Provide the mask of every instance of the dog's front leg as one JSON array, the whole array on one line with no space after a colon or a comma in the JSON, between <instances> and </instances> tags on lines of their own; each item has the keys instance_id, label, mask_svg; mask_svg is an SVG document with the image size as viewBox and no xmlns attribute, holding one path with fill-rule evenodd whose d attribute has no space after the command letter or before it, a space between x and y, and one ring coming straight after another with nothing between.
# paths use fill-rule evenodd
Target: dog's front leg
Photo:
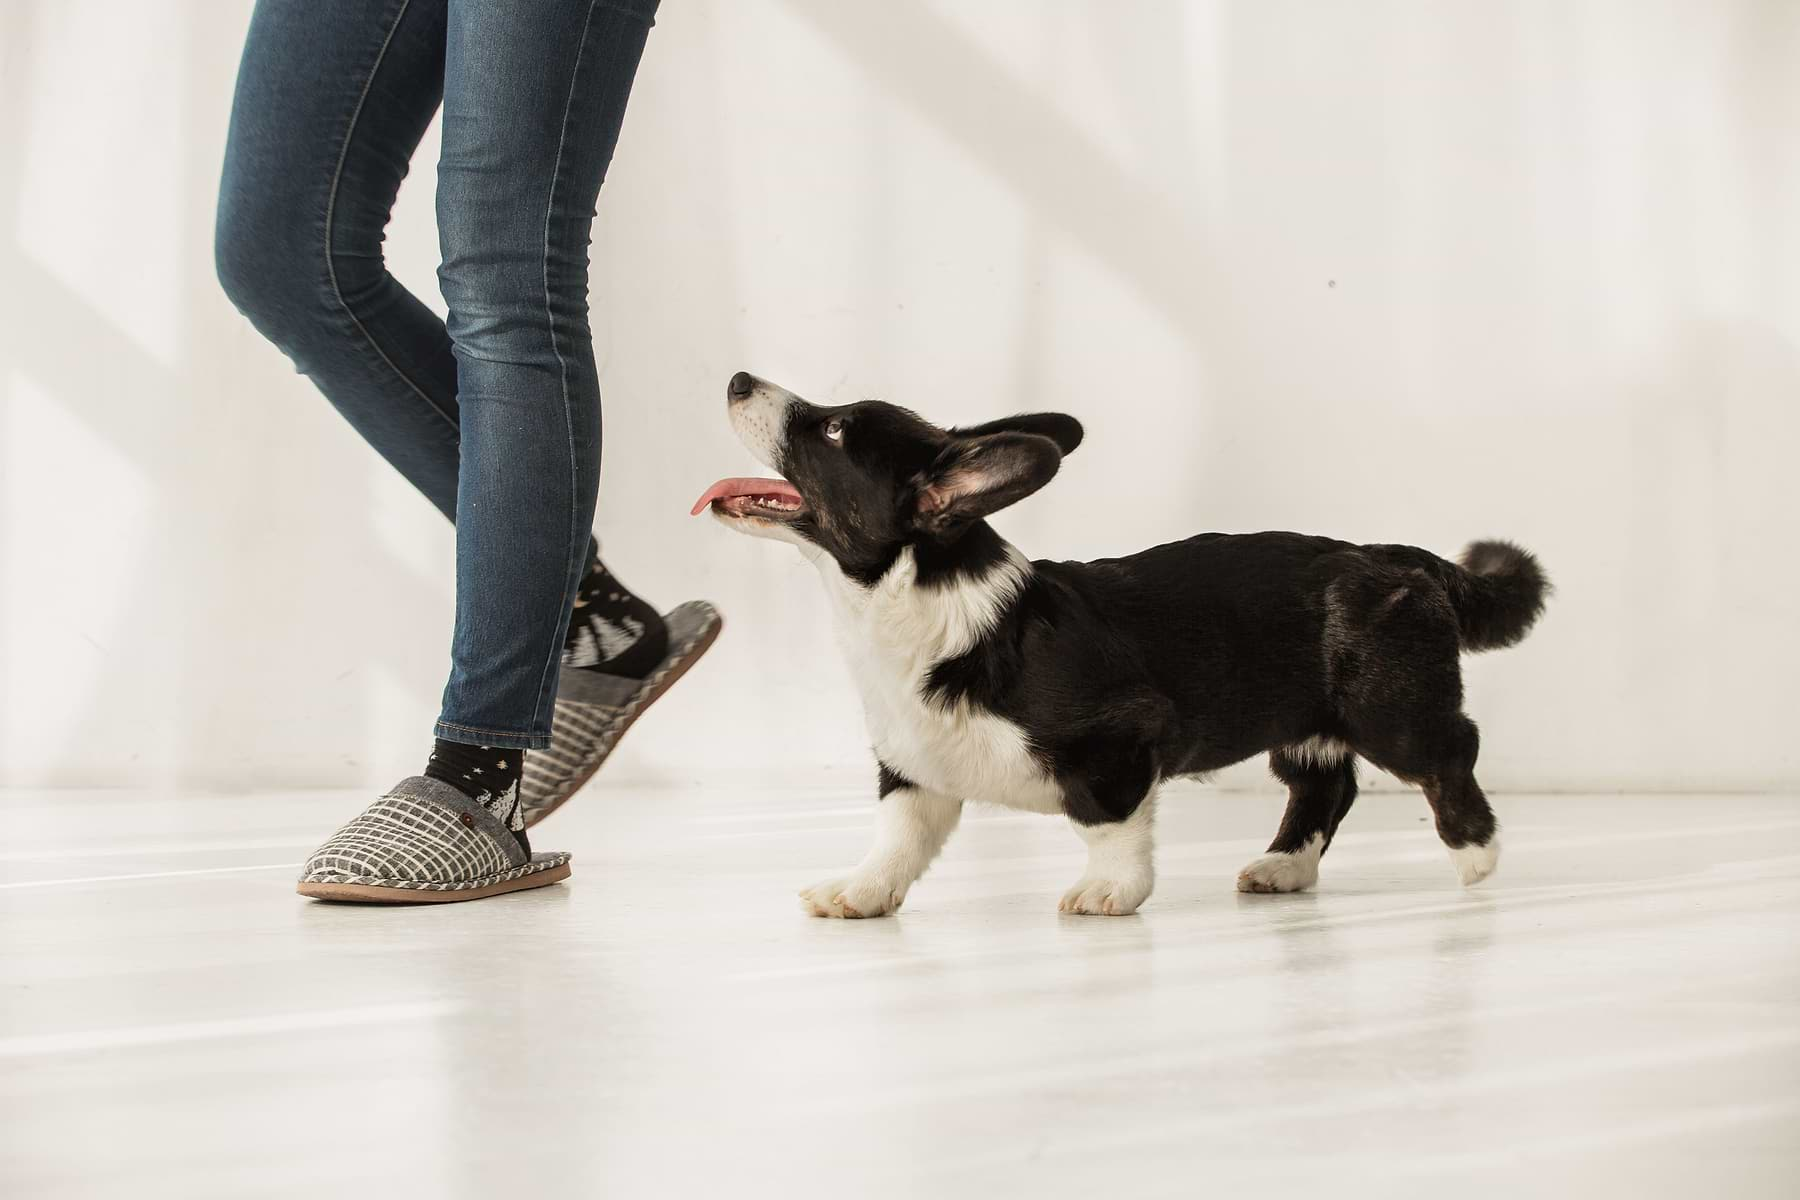
<instances>
[{"instance_id":1,"label":"dog's front leg","mask_svg":"<svg viewBox=\"0 0 1800 1200\"><path fill-rule=\"evenodd\" d=\"M1064 894L1059 903L1059 911L1077 914L1119 916L1133 914L1154 888L1153 836L1154 794L1147 795L1125 819L1093 824L1074 821L1074 828L1088 845L1089 857L1083 876Z\"/></svg>"},{"instance_id":2,"label":"dog's front leg","mask_svg":"<svg viewBox=\"0 0 1800 1200\"><path fill-rule=\"evenodd\" d=\"M1062 897L1057 907L1064 913L1117 916L1133 914L1154 888L1153 823L1159 772L1151 745L1102 736L1064 748L1080 766L1060 776L1064 809L1088 848L1088 863L1082 876Z\"/></svg>"},{"instance_id":3,"label":"dog's front leg","mask_svg":"<svg viewBox=\"0 0 1800 1200\"><path fill-rule=\"evenodd\" d=\"M883 916L898 909L910 888L932 862L959 821L963 801L910 783L884 765L881 772L882 789L876 843L849 876L825 881L799 892L805 910L819 917L862 918Z\"/></svg>"}]
</instances>

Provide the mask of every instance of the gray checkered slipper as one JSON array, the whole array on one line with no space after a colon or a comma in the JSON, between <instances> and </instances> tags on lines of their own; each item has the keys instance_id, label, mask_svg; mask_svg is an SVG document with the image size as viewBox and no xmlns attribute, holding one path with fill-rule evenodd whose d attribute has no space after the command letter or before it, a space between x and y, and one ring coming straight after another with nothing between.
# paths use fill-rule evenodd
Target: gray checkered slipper
<instances>
[{"instance_id":1,"label":"gray checkered slipper","mask_svg":"<svg viewBox=\"0 0 1800 1200\"><path fill-rule=\"evenodd\" d=\"M464 901L553 884L570 876L569 853L526 853L516 836L484 806L444 781L421 776L407 778L333 835L304 864L297 889L301 895L319 899L384 903L412 903Z\"/></svg>"},{"instance_id":2,"label":"gray checkered slipper","mask_svg":"<svg viewBox=\"0 0 1800 1200\"><path fill-rule=\"evenodd\" d=\"M665 614L669 649L657 667L642 681L572 667L561 671L550 747L526 754L520 788L524 824L529 828L556 810L589 780L609 756L621 736L651 704L663 695L713 645L723 625L719 612L705 601L690 601Z\"/></svg>"}]
</instances>

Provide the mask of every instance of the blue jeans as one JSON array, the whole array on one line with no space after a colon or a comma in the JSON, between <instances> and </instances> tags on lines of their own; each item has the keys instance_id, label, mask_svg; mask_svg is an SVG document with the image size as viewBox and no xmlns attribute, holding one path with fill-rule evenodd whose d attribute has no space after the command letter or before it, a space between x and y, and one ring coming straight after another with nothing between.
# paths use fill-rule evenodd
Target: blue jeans
<instances>
[{"instance_id":1,"label":"blue jeans","mask_svg":"<svg viewBox=\"0 0 1800 1200\"><path fill-rule=\"evenodd\" d=\"M600 406L586 302L590 226L657 0L257 0L238 78L217 217L216 268L228 296L379 452L456 524L456 610L451 663L436 735L459 742L519 748L548 745L564 634L589 549L600 459ZM441 101L445 119L436 198L447 323L438 319L387 271L382 235L408 163Z\"/></svg>"}]
</instances>

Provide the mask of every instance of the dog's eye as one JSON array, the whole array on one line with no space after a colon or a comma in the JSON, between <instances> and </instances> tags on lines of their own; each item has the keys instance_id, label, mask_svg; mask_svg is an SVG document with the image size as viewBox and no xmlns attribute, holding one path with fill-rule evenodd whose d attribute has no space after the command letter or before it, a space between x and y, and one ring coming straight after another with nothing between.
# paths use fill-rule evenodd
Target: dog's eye
<instances>
[{"instance_id":1,"label":"dog's eye","mask_svg":"<svg viewBox=\"0 0 1800 1200\"><path fill-rule=\"evenodd\" d=\"M844 424L842 420L837 418L831 418L823 428L824 436L833 443L842 441Z\"/></svg>"}]
</instances>

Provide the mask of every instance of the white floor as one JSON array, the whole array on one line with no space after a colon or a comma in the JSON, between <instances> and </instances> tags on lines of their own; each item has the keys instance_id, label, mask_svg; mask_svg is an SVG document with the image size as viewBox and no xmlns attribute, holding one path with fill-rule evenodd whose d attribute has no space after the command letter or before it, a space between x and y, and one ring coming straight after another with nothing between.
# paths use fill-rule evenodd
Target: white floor
<instances>
[{"instance_id":1,"label":"white floor","mask_svg":"<svg viewBox=\"0 0 1800 1200\"><path fill-rule=\"evenodd\" d=\"M381 910L307 903L292 895L293 864L364 797L314 794L175 801L121 795L6 793L0 808L0 1195L181 1196L1199 1196L1248 1185L1261 1195L1800 1196L1800 797L1495 797L1508 836L1499 874L1469 893L1459 887L1414 795L1365 795L1325 861L1319 890L1299 896L1238 896L1231 880L1276 827L1280 797L1191 790L1162 804L1159 890L1136 918L1059 917L1055 901L1083 862L1079 843L1056 821L1004 814L973 817L895 919L844 923L803 917L793 892L854 862L864 848L871 802L848 793L623 792L600 785L538 831L539 846L577 852L569 885L474 904Z\"/></svg>"}]
</instances>

